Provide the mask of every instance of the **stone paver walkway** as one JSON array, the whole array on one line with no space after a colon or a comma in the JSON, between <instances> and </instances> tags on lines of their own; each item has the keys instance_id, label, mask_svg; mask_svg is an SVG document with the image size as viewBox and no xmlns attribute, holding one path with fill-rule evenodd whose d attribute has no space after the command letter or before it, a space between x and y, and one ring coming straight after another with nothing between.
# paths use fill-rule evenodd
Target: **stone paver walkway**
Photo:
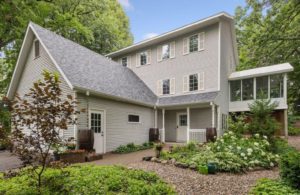
<instances>
[{"instance_id":1,"label":"stone paver walkway","mask_svg":"<svg viewBox=\"0 0 300 195\"><path fill-rule=\"evenodd\" d=\"M155 151L152 149L147 149L149 150L144 150L130 153L124 154L120 154L108 153L103 156L103 159L91 162L89 163L100 165L125 165L125 166L132 163L141 162L143 157L148 156L153 156L155 155Z\"/></svg>"}]
</instances>

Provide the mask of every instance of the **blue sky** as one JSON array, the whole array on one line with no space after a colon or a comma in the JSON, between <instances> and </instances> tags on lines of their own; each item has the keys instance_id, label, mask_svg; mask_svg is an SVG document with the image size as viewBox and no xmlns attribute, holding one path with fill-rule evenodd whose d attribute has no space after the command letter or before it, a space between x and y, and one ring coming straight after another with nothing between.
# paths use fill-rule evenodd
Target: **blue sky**
<instances>
[{"instance_id":1,"label":"blue sky","mask_svg":"<svg viewBox=\"0 0 300 195\"><path fill-rule=\"evenodd\" d=\"M245 0L118 0L123 7L127 14L129 18L130 22L131 31L134 37L134 42L138 42L145 39L174 29L220 12L224 11L230 14L234 15L234 11L237 6L245 6Z\"/></svg>"}]
</instances>

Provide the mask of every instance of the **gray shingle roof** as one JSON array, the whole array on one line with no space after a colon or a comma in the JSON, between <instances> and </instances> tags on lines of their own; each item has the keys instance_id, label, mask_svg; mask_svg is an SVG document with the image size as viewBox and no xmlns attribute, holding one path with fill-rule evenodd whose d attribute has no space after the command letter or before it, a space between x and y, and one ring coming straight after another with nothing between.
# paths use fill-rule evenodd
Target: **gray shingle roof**
<instances>
[{"instance_id":1,"label":"gray shingle roof","mask_svg":"<svg viewBox=\"0 0 300 195\"><path fill-rule=\"evenodd\" d=\"M31 24L40 39L63 72L74 87L89 90L116 97L144 104L162 106L183 105L193 103L201 103L213 101L219 92L214 92L202 93L168 97L164 97L158 98L133 71L113 61L74 42L64 38L36 24L32 23Z\"/></svg>"},{"instance_id":2,"label":"gray shingle roof","mask_svg":"<svg viewBox=\"0 0 300 195\"><path fill-rule=\"evenodd\" d=\"M177 96L167 97L163 97L159 98L158 102L158 106L169 106L186 104L199 103L204 103L214 101L216 97L218 94L218 92L206 92L208 93L204 93L190 94Z\"/></svg>"},{"instance_id":3,"label":"gray shingle roof","mask_svg":"<svg viewBox=\"0 0 300 195\"><path fill-rule=\"evenodd\" d=\"M38 24L30 23L47 49L56 62L73 86L117 97L123 98L137 102L154 105L157 101L157 97L136 74L129 69L109 59L80 45L39 26Z\"/></svg>"}]
</instances>

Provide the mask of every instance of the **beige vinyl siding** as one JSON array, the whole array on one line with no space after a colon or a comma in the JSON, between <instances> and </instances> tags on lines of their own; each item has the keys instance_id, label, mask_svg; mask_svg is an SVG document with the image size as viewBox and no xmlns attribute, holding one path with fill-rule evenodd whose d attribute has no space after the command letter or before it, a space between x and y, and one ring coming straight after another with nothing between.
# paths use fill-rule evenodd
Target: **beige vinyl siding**
<instances>
[{"instance_id":1,"label":"beige vinyl siding","mask_svg":"<svg viewBox=\"0 0 300 195\"><path fill-rule=\"evenodd\" d=\"M79 93L77 96L79 103L79 109L86 108L86 112L80 114L78 124L78 129L88 129L88 112L89 108L96 110L105 110L106 114L106 148L107 152L115 150L118 146L132 142L136 144L141 144L149 140L149 128L154 128L154 112L153 108L150 108L131 104L102 98L100 97L87 96ZM140 116L140 123L128 123L128 114L136 114Z\"/></svg>"},{"instance_id":2,"label":"beige vinyl siding","mask_svg":"<svg viewBox=\"0 0 300 195\"><path fill-rule=\"evenodd\" d=\"M27 93L28 93L30 88L32 87L34 82L38 81L39 79L43 79L42 74L43 70L47 70L51 72L55 72L59 73L57 69L44 48L43 48L41 44L40 45L40 56L37 58L34 57L34 51L33 42L32 40L31 45L24 68L19 81L16 92L21 97L22 97ZM61 75L60 77L61 82L60 86L63 92L64 98L68 94L74 95L73 91L70 88ZM66 138L70 137L74 137L74 125L69 125L68 130L64 131L64 137Z\"/></svg>"},{"instance_id":3,"label":"beige vinyl siding","mask_svg":"<svg viewBox=\"0 0 300 195\"><path fill-rule=\"evenodd\" d=\"M183 76L188 75L193 73L197 73L204 72L205 77L204 84L204 89L199 92L205 92L214 91L218 90L218 74L217 76L218 68L218 24L214 24L207 27L196 30L193 32L158 44L153 46L142 49L140 51L150 49L152 50L151 54L153 59L150 65L138 67L132 67L132 69L146 84L153 92L157 93L157 81L167 78L175 78L176 82L176 95L180 95L187 94L183 92ZM205 32L205 45L204 50L183 55L183 39L187 37L196 33L200 33ZM158 61L157 50L158 46L171 42L175 42L175 58L171 58L166 60ZM136 51L125 55L132 55L132 61L136 61L136 55L135 55L138 51Z\"/></svg>"}]
</instances>

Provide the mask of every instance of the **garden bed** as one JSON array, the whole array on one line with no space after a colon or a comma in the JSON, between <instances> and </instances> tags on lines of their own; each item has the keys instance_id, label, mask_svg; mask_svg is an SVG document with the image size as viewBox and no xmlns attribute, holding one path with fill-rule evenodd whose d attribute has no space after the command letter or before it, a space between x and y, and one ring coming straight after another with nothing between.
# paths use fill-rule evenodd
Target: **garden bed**
<instances>
[{"instance_id":1,"label":"garden bed","mask_svg":"<svg viewBox=\"0 0 300 195\"><path fill-rule=\"evenodd\" d=\"M225 133L223 137L219 138L213 143L209 143L203 146L200 146L194 143L190 143L185 146L176 146L170 151L163 151L161 154L160 159L152 159L152 161L159 162L166 164L173 164L176 166L184 168L190 168L205 174L206 173L205 169L209 169L212 165L219 172L226 172L239 173L253 170L270 169L278 165L279 155L275 154L270 151L270 144L266 137L261 137L257 135L252 138L245 138L236 136L235 134L229 131L228 133Z\"/></svg>"},{"instance_id":2,"label":"garden bed","mask_svg":"<svg viewBox=\"0 0 300 195\"><path fill-rule=\"evenodd\" d=\"M50 168L45 171L42 190L42 194L175 194L173 188L163 181L154 173L149 173L139 170L132 170L118 166L105 166L77 165L75 166L70 166L62 169L54 169ZM33 185L36 181L30 176L28 172L24 171L20 175L5 180L0 173L0 194L38 194L37 190Z\"/></svg>"}]
</instances>

